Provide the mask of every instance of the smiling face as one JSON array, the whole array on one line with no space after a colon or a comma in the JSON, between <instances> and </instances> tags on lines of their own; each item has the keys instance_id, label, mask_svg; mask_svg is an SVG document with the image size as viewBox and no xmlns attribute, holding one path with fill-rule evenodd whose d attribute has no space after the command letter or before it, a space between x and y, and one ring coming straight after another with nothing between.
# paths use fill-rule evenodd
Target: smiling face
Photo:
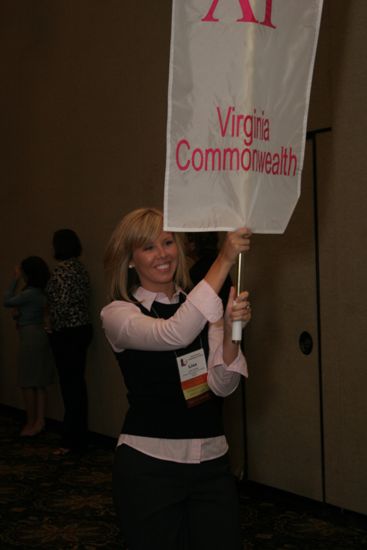
<instances>
[{"instance_id":1,"label":"smiling face","mask_svg":"<svg viewBox=\"0 0 367 550\"><path fill-rule=\"evenodd\" d=\"M171 297L175 289L174 277L178 264L178 249L172 233L170 232L161 231L157 238L147 242L142 246L135 249L132 255L132 259L129 264L134 267L139 277L141 286L147 290L154 292L163 292Z\"/></svg>"}]
</instances>

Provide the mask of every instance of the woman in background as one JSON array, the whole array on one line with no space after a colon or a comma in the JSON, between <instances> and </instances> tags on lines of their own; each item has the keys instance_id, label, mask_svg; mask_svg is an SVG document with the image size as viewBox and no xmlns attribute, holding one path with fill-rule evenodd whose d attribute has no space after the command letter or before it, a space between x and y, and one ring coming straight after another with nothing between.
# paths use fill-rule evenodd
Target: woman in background
<instances>
[{"instance_id":1,"label":"woman in background","mask_svg":"<svg viewBox=\"0 0 367 550\"><path fill-rule=\"evenodd\" d=\"M85 375L87 350L92 338L92 328L89 315L90 284L87 270L79 259L82 252L82 246L76 233L69 229L60 229L54 233L53 240L54 256L58 263L51 276L46 289L49 307L51 330L50 339L58 374L64 406L63 439L60 448L56 450L54 454L65 455L71 451L82 452L87 448L88 420L88 402Z\"/></svg>"},{"instance_id":2,"label":"woman in background","mask_svg":"<svg viewBox=\"0 0 367 550\"><path fill-rule=\"evenodd\" d=\"M35 436L43 430L45 425L46 387L54 382L54 365L47 335L45 330L46 318L46 298L44 290L50 275L48 267L42 258L32 255L21 262L20 267L16 267L14 279L5 295L4 302L5 307L14 309L14 316L18 330L20 342L18 366L19 364L19 384L22 389L26 413L26 422L20 433L21 436ZM19 284L23 278L25 285L19 293L17 291Z\"/></svg>"},{"instance_id":3,"label":"woman in background","mask_svg":"<svg viewBox=\"0 0 367 550\"><path fill-rule=\"evenodd\" d=\"M228 447L222 425L222 398L232 393L236 388L242 375L247 376L247 365L238 344L231 342L231 327L233 319L246 322L251 318L247 292L241 293L235 300L232 288L225 312L218 294L240 252L248 251L250 231L244 228L227 235L221 250L202 281L187 294L188 279L184 250L179 235L163 230L161 211L144 207L125 216L112 234L105 257L111 303L102 309L101 316L106 336L117 357L128 392L129 407L116 450L113 477L114 499L120 524L129 550L224 550L239 550L241 546L237 493L234 479L229 470L227 453Z\"/></svg>"}]
</instances>

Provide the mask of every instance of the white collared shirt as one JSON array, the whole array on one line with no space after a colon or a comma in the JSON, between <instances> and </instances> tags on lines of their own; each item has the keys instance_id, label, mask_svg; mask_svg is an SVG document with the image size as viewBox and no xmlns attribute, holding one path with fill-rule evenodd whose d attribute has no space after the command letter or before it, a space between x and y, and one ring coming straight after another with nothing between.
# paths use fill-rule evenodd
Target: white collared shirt
<instances>
[{"instance_id":1,"label":"white collared shirt","mask_svg":"<svg viewBox=\"0 0 367 550\"><path fill-rule=\"evenodd\" d=\"M223 362L223 328L217 322L223 317L223 308L221 300L208 283L204 279L188 294L186 300L170 319L153 318L142 313L139 307L133 303L124 301L114 301L102 309L101 316L103 327L107 338L113 350L118 353L128 349L159 351L167 351L180 349L189 345L209 321L208 339L209 343L208 372L208 385L215 394L224 397L231 394L237 388L241 375L248 376L246 361L240 349L236 358L229 366ZM176 462L195 463L216 458L226 453L229 447L224 436L191 440L163 439L120 434L118 444L124 443L150 456L165 460L172 460ZM155 293L139 287L133 296L147 309L150 310L154 301L167 304L178 303L181 289L177 289L171 300L163 293Z\"/></svg>"}]
</instances>

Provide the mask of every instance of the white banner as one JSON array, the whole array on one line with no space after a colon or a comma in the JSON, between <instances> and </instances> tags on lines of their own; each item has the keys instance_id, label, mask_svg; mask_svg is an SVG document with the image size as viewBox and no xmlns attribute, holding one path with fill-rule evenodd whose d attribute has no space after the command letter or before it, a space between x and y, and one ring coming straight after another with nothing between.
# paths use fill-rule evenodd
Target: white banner
<instances>
[{"instance_id":1,"label":"white banner","mask_svg":"<svg viewBox=\"0 0 367 550\"><path fill-rule=\"evenodd\" d=\"M167 135L167 153L165 183L164 222L165 230L184 231L205 231L230 230L246 225L258 233L283 233L299 198L306 132L306 124L312 75L323 0L173 0Z\"/></svg>"}]
</instances>

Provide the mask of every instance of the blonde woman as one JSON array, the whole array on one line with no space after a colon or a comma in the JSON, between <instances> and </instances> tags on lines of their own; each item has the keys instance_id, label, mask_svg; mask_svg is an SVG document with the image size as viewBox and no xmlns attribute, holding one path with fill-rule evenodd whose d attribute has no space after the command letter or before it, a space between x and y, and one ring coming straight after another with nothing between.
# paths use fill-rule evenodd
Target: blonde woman
<instances>
[{"instance_id":1,"label":"blonde woman","mask_svg":"<svg viewBox=\"0 0 367 550\"><path fill-rule=\"evenodd\" d=\"M113 232L106 251L105 264L111 303L102 309L101 316L105 333L120 366L128 392L129 407L116 448L113 477L114 497L117 513L129 550L179 550L186 549L237 550L241 547L236 487L228 466L227 452L228 448L222 425L222 400L236 389L242 375L247 377L247 366L239 346L231 340L231 322L238 319L247 324L251 315L247 291L235 298L233 288L224 313L218 294L230 270L240 253L249 249L251 231L245 228L229 233L216 259L203 280L190 291L184 251L179 234L164 231L161 211L151 208L141 208L125 216Z\"/></svg>"}]
</instances>

